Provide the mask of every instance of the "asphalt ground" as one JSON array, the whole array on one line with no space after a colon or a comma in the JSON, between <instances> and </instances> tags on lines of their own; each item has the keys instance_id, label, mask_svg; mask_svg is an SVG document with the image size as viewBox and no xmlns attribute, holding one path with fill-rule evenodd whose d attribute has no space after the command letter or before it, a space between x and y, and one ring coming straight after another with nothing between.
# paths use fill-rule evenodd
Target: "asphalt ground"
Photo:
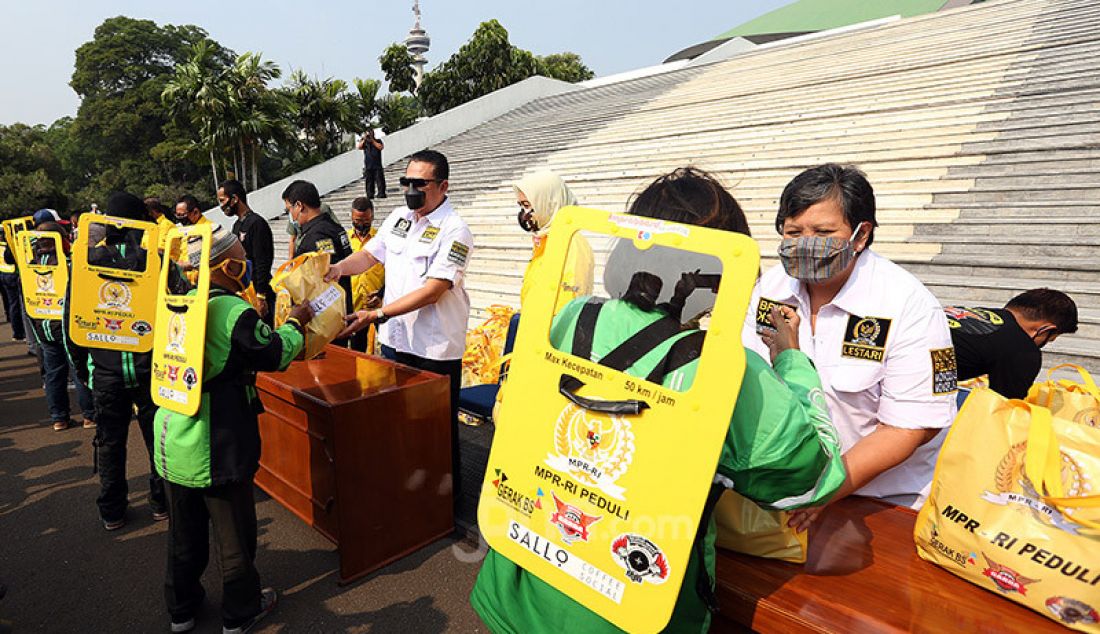
<instances>
[{"instance_id":1,"label":"asphalt ground","mask_svg":"<svg viewBox=\"0 0 1100 634\"><path fill-rule=\"evenodd\" d=\"M169 622L163 596L167 523L153 522L147 500L148 459L135 424L131 431L128 458L130 505L126 527L114 532L104 531L95 504L99 478L92 473L92 430L74 428L58 433L51 428L36 362L23 343L12 342L8 324L0 323L0 578L8 593L0 602L0 632L168 632ZM256 562L264 585L280 590L280 605L256 632L356 632L387 633L486 632L467 600L481 561L473 540L443 539L347 587L336 585L337 558L334 546L257 488L259 548ZM477 491L492 431L485 428L463 428L464 463L462 473L467 491ZM197 633L220 632L220 580L214 551L203 582L208 597L198 616ZM473 497L463 501L461 519L471 523L476 502Z\"/></svg>"}]
</instances>

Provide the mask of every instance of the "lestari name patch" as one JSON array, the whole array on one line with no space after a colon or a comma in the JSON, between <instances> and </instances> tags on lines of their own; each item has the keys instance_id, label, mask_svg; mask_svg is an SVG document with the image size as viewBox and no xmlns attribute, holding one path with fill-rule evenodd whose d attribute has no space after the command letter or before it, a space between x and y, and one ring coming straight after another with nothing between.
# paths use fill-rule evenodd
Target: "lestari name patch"
<instances>
[{"instance_id":1,"label":"lestari name patch","mask_svg":"<svg viewBox=\"0 0 1100 634\"><path fill-rule=\"evenodd\" d=\"M958 388L957 381L957 360L954 348L930 349L933 372L933 393L938 395L956 392Z\"/></svg>"},{"instance_id":2,"label":"lestari name patch","mask_svg":"<svg viewBox=\"0 0 1100 634\"><path fill-rule=\"evenodd\" d=\"M459 242L455 241L452 244L447 256L448 261L460 266L462 266L466 264L469 252L469 247Z\"/></svg>"},{"instance_id":3,"label":"lestari name patch","mask_svg":"<svg viewBox=\"0 0 1100 634\"><path fill-rule=\"evenodd\" d=\"M850 315L843 340L841 355L845 357L867 360L880 363L884 360L885 347L892 319L873 317L862 317Z\"/></svg>"},{"instance_id":4,"label":"lestari name patch","mask_svg":"<svg viewBox=\"0 0 1100 634\"><path fill-rule=\"evenodd\" d=\"M773 307L780 306L784 306L797 311L797 307L791 304L787 304L763 297L761 297L756 308L756 329L757 333L767 332L772 333L777 332L770 322L770 313Z\"/></svg>"}]
</instances>

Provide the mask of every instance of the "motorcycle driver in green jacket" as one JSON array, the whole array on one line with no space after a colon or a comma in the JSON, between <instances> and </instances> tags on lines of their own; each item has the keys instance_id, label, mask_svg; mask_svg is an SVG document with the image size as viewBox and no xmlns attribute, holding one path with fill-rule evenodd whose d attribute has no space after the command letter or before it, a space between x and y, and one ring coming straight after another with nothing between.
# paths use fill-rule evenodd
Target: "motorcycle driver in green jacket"
<instances>
[{"instance_id":1,"label":"motorcycle driver in green jacket","mask_svg":"<svg viewBox=\"0 0 1100 634\"><path fill-rule=\"evenodd\" d=\"M173 632L186 632L194 628L196 614L205 594L200 581L209 558L208 523L212 524L220 560L223 586L222 601L223 632L244 632L276 606L275 590L262 589L254 563L257 541L257 526L252 482L260 456L258 416L263 410L255 388L256 371L283 371L303 348L303 327L313 317L307 302L293 308L286 323L273 331L247 301L235 294L248 287L251 268L242 245L235 236L219 226L212 234L210 256L210 294L205 335L205 350L201 405L195 416L185 416L165 408L158 409L154 420L155 467L166 483L170 519L165 593ZM189 244L188 255L192 267L199 267L201 242Z\"/></svg>"},{"instance_id":2,"label":"motorcycle driver in green jacket","mask_svg":"<svg viewBox=\"0 0 1100 634\"><path fill-rule=\"evenodd\" d=\"M798 349L798 316L793 312L776 308L771 317L775 333L769 336L772 367L760 356L746 349L745 373L714 478L765 508L787 510L825 502L846 478L835 433L816 372L808 357ZM493 633L618 632L618 628L491 549L481 568L471 596L472 606ZM556 349L600 360L651 323L670 315L679 318L683 305L679 284L671 303L657 304L640 270L624 272L632 281L620 298L602 302L593 321L593 298L576 298L556 316L549 336ZM659 219L749 234L748 222L735 200L718 182L705 173L688 167L657 179L632 202L629 213ZM664 629L668 632L706 632L710 625L714 571L716 527L708 504L671 620ZM698 350L690 355L691 340L702 341L687 328L664 341L624 371L632 376L649 377L658 363L678 354L682 361L656 381L676 389L688 389L698 364ZM613 295L611 279L614 251L605 272L605 285ZM576 332L591 327L589 336L574 338ZM575 343L585 339L584 351L577 352ZM659 258L648 262L659 268Z\"/></svg>"}]
</instances>

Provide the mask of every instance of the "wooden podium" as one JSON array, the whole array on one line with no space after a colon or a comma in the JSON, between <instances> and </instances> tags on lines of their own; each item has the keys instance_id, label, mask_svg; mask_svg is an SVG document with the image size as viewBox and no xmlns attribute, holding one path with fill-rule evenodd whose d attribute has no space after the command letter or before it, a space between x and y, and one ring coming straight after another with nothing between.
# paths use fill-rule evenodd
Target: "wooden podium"
<instances>
[{"instance_id":1,"label":"wooden podium","mask_svg":"<svg viewBox=\"0 0 1100 634\"><path fill-rule=\"evenodd\" d=\"M917 557L912 536L916 512L867 498L851 497L829 506L811 529L807 562L803 565L748 556L718 548L716 566L716 594L721 609L712 632L915 632L990 632L1027 634L1066 631L1055 622L959 578Z\"/></svg>"},{"instance_id":2,"label":"wooden podium","mask_svg":"<svg viewBox=\"0 0 1100 634\"><path fill-rule=\"evenodd\" d=\"M257 387L266 412L258 419L263 448L255 484L338 546L340 584L348 583L449 534L453 529L448 378L329 345L320 359L292 363L286 372L258 374Z\"/></svg>"}]
</instances>

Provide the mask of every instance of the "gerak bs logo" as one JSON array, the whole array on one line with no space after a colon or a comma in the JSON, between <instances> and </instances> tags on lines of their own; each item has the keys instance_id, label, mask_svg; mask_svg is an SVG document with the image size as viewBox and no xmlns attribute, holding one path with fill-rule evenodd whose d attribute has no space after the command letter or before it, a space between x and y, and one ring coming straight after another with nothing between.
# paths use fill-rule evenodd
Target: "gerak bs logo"
<instances>
[{"instance_id":1,"label":"gerak bs logo","mask_svg":"<svg viewBox=\"0 0 1100 634\"><path fill-rule=\"evenodd\" d=\"M509 477L501 469L493 469L497 478L491 482L496 491L497 500L529 517L537 510L542 510L541 499L544 495L541 488L536 489L536 497L531 497L516 489L509 482Z\"/></svg>"},{"instance_id":2,"label":"gerak bs logo","mask_svg":"<svg viewBox=\"0 0 1100 634\"><path fill-rule=\"evenodd\" d=\"M603 516L593 516L585 514L580 508L563 502L552 491L552 496L557 510L549 519L550 523L556 526L562 534L563 543L571 545L577 541L587 542L589 537L588 528L600 520Z\"/></svg>"},{"instance_id":3,"label":"gerak bs logo","mask_svg":"<svg viewBox=\"0 0 1100 634\"><path fill-rule=\"evenodd\" d=\"M990 579L998 590L1005 594L1016 592L1026 596L1027 586L1040 580L1024 577L1014 570L992 560L983 551L982 555L988 565L982 574Z\"/></svg>"},{"instance_id":4,"label":"gerak bs logo","mask_svg":"<svg viewBox=\"0 0 1100 634\"><path fill-rule=\"evenodd\" d=\"M624 499L625 488L615 483L627 470L632 462L635 446L630 422L623 417L587 411L570 403L561 411L554 429L554 453L548 454L545 463L556 470L568 473L580 482L595 486L608 495L620 500Z\"/></svg>"}]
</instances>

